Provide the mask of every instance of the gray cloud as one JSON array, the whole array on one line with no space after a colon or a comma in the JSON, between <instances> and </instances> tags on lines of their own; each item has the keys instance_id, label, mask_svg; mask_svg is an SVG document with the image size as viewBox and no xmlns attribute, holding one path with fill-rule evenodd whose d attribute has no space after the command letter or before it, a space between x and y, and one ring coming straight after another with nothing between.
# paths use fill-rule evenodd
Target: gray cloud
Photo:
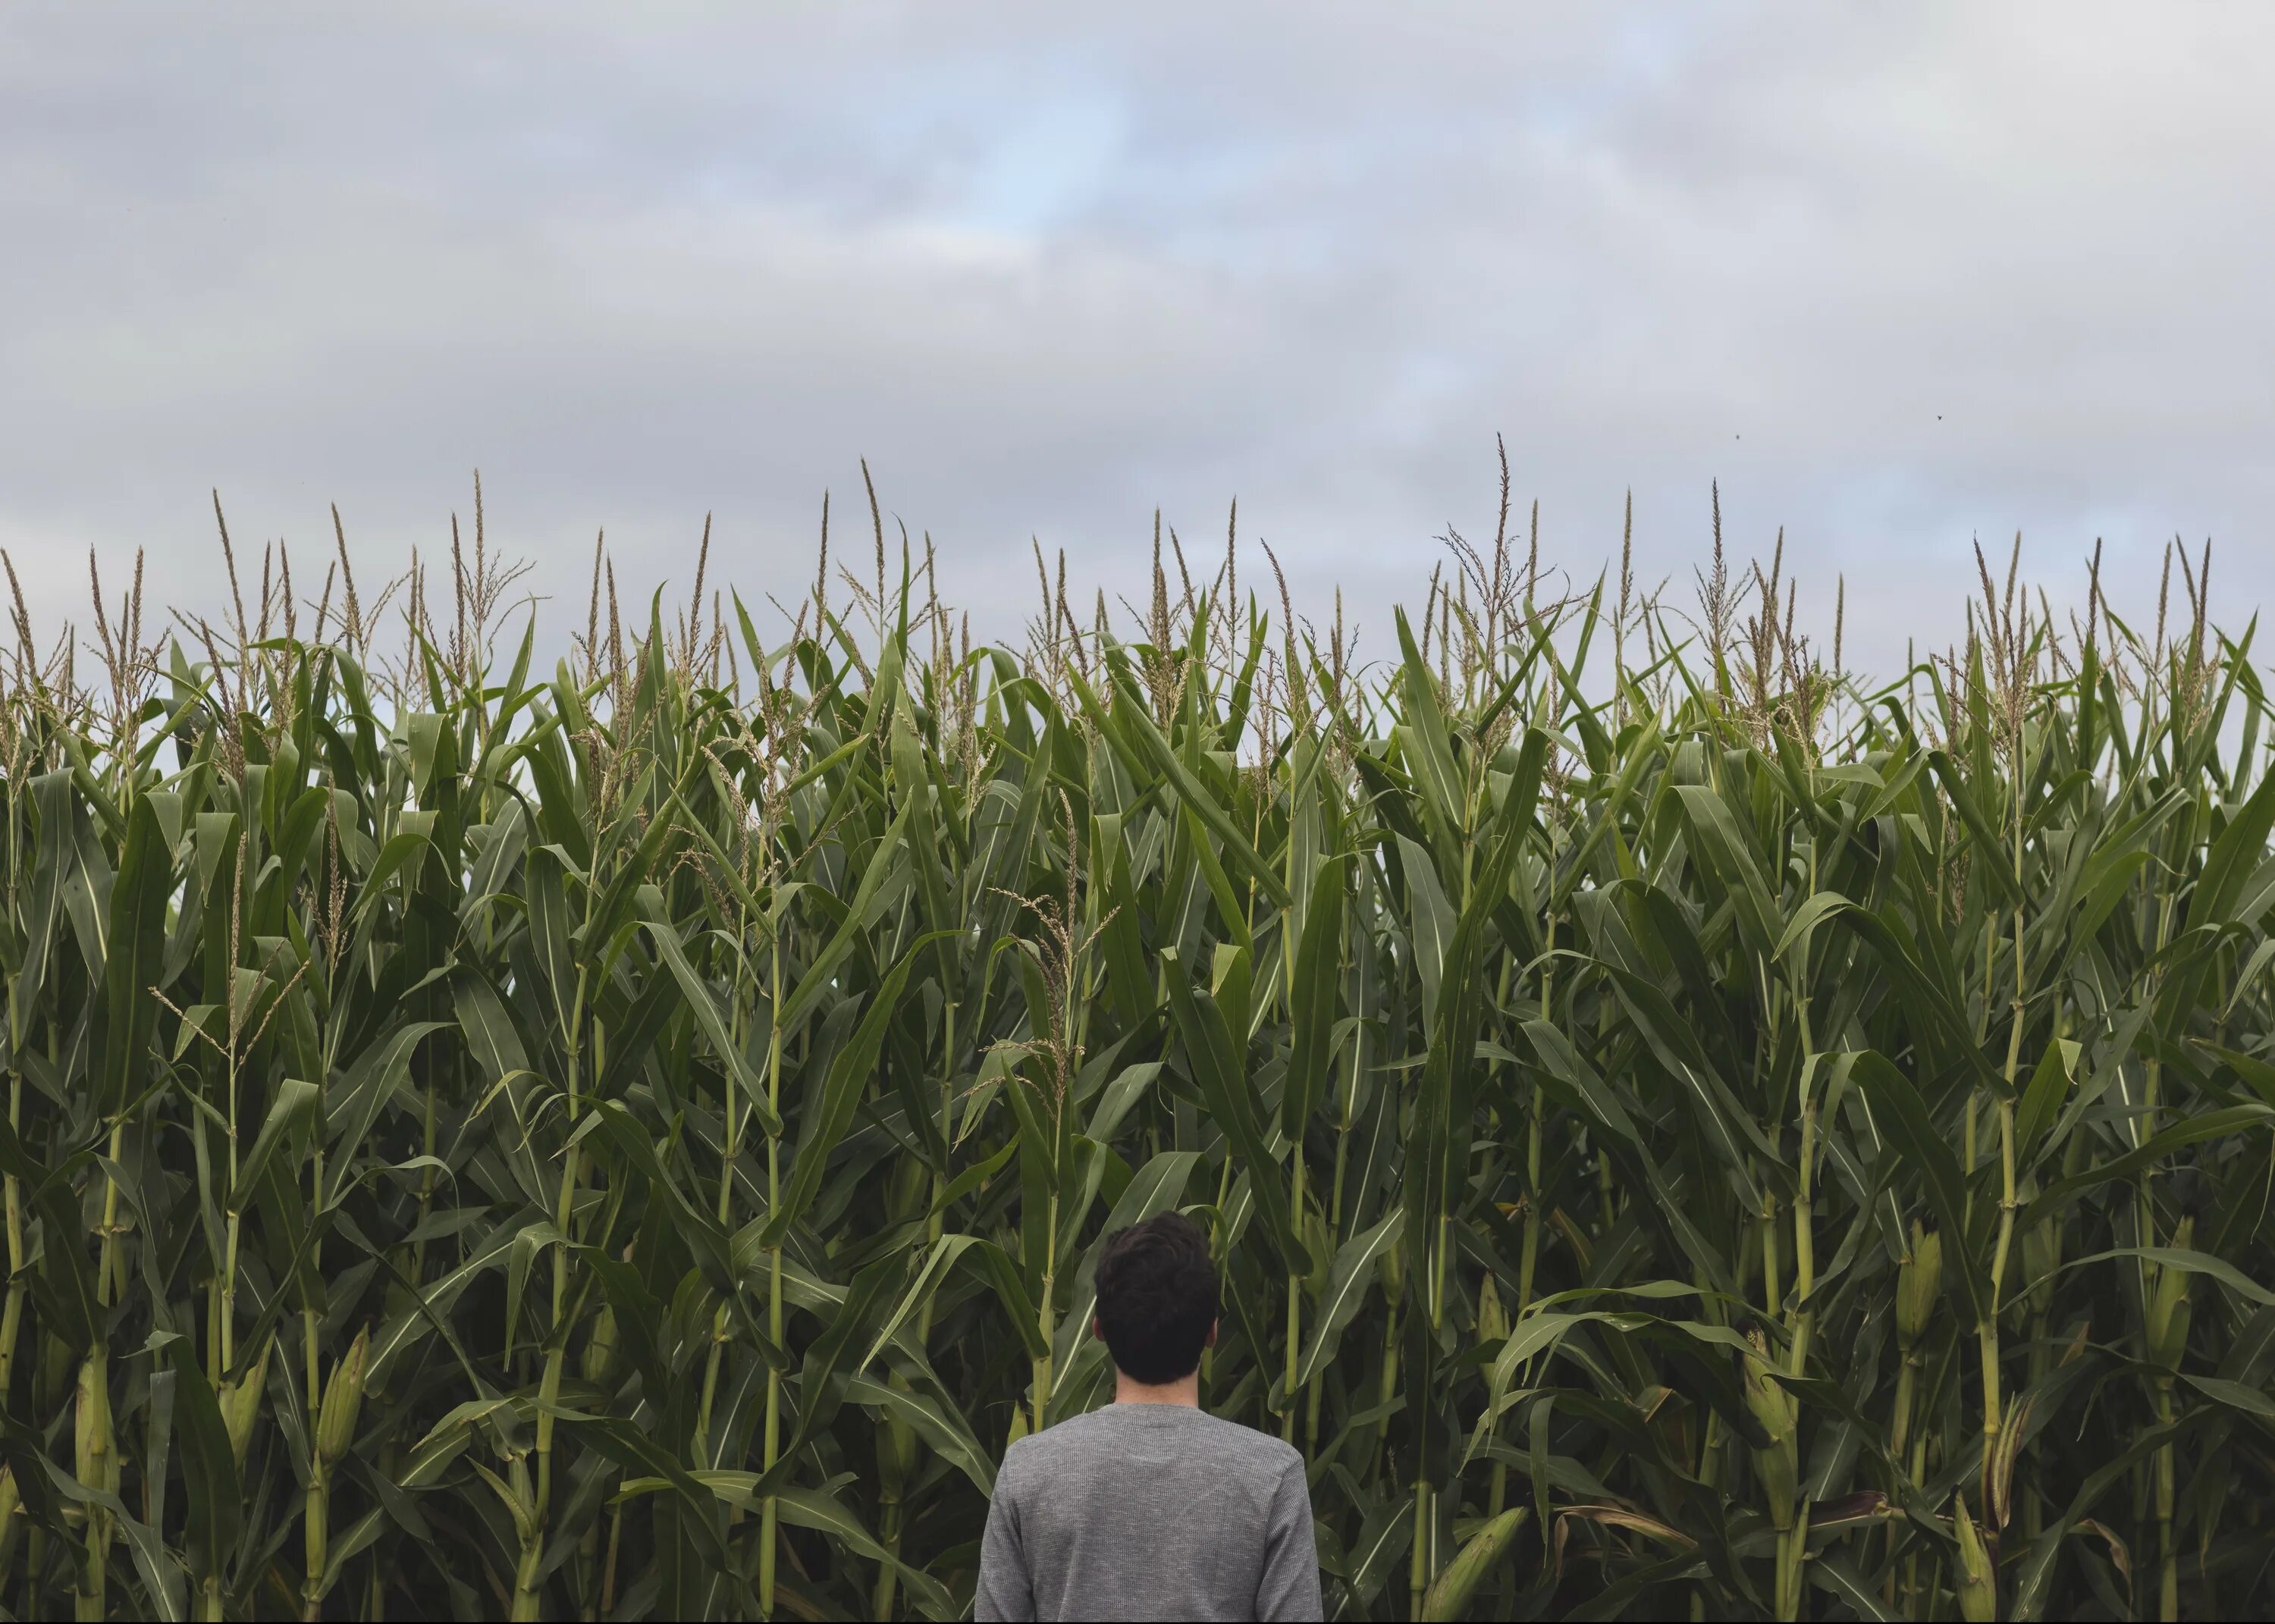
<instances>
[{"instance_id":1,"label":"gray cloud","mask_svg":"<svg viewBox=\"0 0 2275 1624\"><path fill-rule=\"evenodd\" d=\"M2261 290L2275 234L2254 178L2275 168L2275 24L2252 7L1155 7L1137 17L1009 4L741 9L413 8L314 25L297 9L7 10L0 26L0 532L42 616L79 613L89 544L114 563L148 546L155 589L198 607L216 601L207 487L221 486L237 534L321 551L336 499L372 567L443 539L480 465L494 528L578 620L593 530L606 525L626 578L686 578L707 510L730 578L756 595L806 577L822 489L850 515L865 453L890 510L941 541L949 587L988 633L1014 632L1032 586L1028 536L1070 550L1074 575L1134 593L1155 507L1213 548L1237 491L1243 538L1272 540L1314 612L1337 580L1365 619L1419 590L1446 525L1491 532L1493 433L1508 434L1519 495L1539 495L1547 555L1587 577L1616 551L1622 493L1636 490L1640 571L1686 574L1705 541L1707 482L1719 477L1733 545L1765 550L1780 524L1817 614L1847 575L1853 649L1880 669L1955 630L1972 536L2026 535L2026 568L2065 586L2098 533L2122 591L2148 597L2166 536L2218 537L2223 608L2240 620L2275 581L2260 530L2275 479L2275 324Z\"/></svg>"}]
</instances>

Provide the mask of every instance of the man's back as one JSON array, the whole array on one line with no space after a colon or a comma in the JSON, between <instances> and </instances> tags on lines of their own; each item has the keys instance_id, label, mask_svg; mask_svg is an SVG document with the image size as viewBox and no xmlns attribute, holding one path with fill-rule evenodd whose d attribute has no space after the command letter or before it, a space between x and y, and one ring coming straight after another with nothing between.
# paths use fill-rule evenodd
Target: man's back
<instances>
[{"instance_id":1,"label":"man's back","mask_svg":"<svg viewBox=\"0 0 2275 1624\"><path fill-rule=\"evenodd\" d=\"M975 1616L980 1620L1086 1619L1315 1620L1322 1616L1309 1496L1301 1455L1285 1442L1178 1403L1116 1403L1061 1424L1011 1446L999 1476L986 1530Z\"/></svg>"}]
</instances>

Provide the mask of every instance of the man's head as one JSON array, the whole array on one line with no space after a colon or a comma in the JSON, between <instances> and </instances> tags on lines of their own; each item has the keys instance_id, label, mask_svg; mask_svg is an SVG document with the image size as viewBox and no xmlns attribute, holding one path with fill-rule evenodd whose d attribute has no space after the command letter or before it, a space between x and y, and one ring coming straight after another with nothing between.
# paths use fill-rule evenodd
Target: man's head
<instances>
[{"instance_id":1,"label":"man's head","mask_svg":"<svg viewBox=\"0 0 2275 1624\"><path fill-rule=\"evenodd\" d=\"M1118 1369L1133 1381L1153 1386L1178 1381L1194 1372L1214 1330L1220 1310L1218 1280L1205 1232L1183 1214L1171 1210L1116 1232L1107 1238L1096 1273L1096 1326Z\"/></svg>"}]
</instances>

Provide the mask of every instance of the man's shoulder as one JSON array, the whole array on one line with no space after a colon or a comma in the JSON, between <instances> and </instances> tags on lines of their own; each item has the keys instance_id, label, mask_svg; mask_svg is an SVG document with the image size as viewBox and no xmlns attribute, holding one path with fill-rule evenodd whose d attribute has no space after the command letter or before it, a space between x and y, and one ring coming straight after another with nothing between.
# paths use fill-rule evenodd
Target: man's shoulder
<instances>
[{"instance_id":1,"label":"man's shoulder","mask_svg":"<svg viewBox=\"0 0 2275 1624\"><path fill-rule=\"evenodd\" d=\"M1006 1451L1002 1469L1007 1474L1021 1469L1031 1469L1065 1456L1080 1454L1108 1441L1118 1424L1109 1416L1110 1406L1066 1418L1011 1444Z\"/></svg>"},{"instance_id":2,"label":"man's shoulder","mask_svg":"<svg viewBox=\"0 0 2275 1624\"><path fill-rule=\"evenodd\" d=\"M1232 1455L1275 1479L1290 1468L1301 1468L1304 1458L1293 1444L1243 1424L1203 1414L1210 1449L1217 1454Z\"/></svg>"},{"instance_id":3,"label":"man's shoulder","mask_svg":"<svg viewBox=\"0 0 2275 1624\"><path fill-rule=\"evenodd\" d=\"M1182 1406L1170 1414L1150 1406L1109 1405L1067 1419L1012 1444L1007 1451L1000 1476L1014 1481L1091 1456L1119 1453L1128 1446L1132 1431L1173 1426L1186 1436L1182 1446L1206 1456L1221 1469L1227 1468L1275 1483L1291 1468L1301 1468L1302 1455L1291 1444L1251 1427Z\"/></svg>"}]
</instances>

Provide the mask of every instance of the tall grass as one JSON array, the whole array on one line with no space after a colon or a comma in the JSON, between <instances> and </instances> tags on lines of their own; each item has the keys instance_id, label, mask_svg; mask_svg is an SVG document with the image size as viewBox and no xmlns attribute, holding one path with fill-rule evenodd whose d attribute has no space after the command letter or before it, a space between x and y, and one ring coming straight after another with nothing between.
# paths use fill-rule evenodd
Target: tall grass
<instances>
[{"instance_id":1,"label":"tall grass","mask_svg":"<svg viewBox=\"0 0 2275 1624\"><path fill-rule=\"evenodd\" d=\"M1083 613L1050 573L1024 649L976 648L872 502L859 568L825 564L776 637L706 584L629 622L601 553L586 625L549 678L487 540L364 597L343 541L320 594L296 593L280 554L222 620L146 626L140 587L96 603L95 632L40 642L20 601L1 724L9 1279L0 1334L0 1602L24 1617L945 1617L968 1609L988 1486L1006 1443L1109 1395L1089 1274L1103 1232L1174 1205L1207 1223L1229 1287L1205 1403L1297 1443L1308 1459L1334 1616L2170 1617L2273 1607L2275 944L2265 698L2248 648L2207 620L2208 559L2135 631L2098 593L2071 620L1993 570L1952 651L1871 691L1801 636L1781 566L1702 569L1694 603L1636 594L1629 573L1553 591L1536 541L1462 542L1379 663L1222 564L1197 576L1173 533L1144 606Z\"/></svg>"}]
</instances>

